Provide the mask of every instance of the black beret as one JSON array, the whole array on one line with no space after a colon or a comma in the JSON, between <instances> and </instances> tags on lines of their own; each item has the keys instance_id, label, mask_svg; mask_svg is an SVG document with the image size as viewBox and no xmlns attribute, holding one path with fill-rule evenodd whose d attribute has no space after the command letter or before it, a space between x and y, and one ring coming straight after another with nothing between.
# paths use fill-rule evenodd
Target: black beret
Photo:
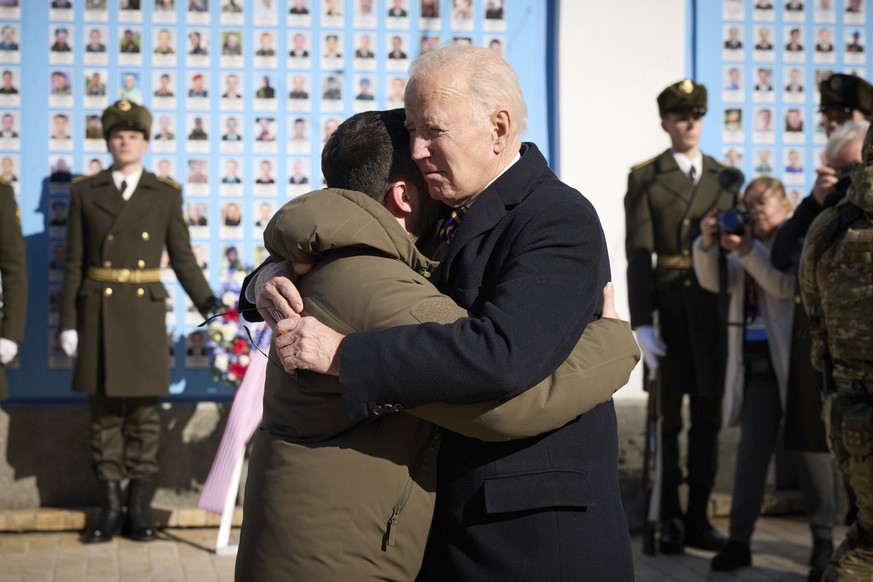
<instances>
[{"instance_id":1,"label":"black beret","mask_svg":"<svg viewBox=\"0 0 873 582\"><path fill-rule=\"evenodd\" d=\"M147 108L126 99L122 99L105 109L102 115L102 123L104 135L107 140L113 128L122 126L126 128L142 132L147 140L149 140L152 123L152 117Z\"/></svg>"},{"instance_id":2,"label":"black beret","mask_svg":"<svg viewBox=\"0 0 873 582\"><path fill-rule=\"evenodd\" d=\"M690 112L705 115L707 108L707 91L705 85L692 82L689 78L669 86L660 93L657 98L660 116L664 117L670 112Z\"/></svg>"},{"instance_id":3,"label":"black beret","mask_svg":"<svg viewBox=\"0 0 873 582\"><path fill-rule=\"evenodd\" d=\"M820 99L820 110L824 111L828 109L842 109L848 111L856 109L867 115L873 114L873 87L866 81L856 76L837 73L819 83Z\"/></svg>"}]
</instances>

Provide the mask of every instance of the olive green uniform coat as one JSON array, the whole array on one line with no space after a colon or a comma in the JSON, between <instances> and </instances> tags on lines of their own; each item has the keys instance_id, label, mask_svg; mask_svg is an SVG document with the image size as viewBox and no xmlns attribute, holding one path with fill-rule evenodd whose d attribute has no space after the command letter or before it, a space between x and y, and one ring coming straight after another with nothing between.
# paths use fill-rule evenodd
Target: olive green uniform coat
<instances>
[{"instance_id":1,"label":"olive green uniform coat","mask_svg":"<svg viewBox=\"0 0 873 582\"><path fill-rule=\"evenodd\" d=\"M572 357L547 381L509 401L463 406L438 404L400 413L399 406L371 421L355 422L347 416L337 378L300 371L292 377L271 364L267 370L263 423L255 438L249 469L236 579L262 582L292 580L414 580L420 566L434 507L438 430L421 417L482 440L503 440L539 434L559 427L612 396L612 392L625 384L640 355L626 322L603 320L590 324ZM300 197L282 207L264 232L265 245L273 256L317 263L313 271L298 283L305 300L305 312L342 333L433 321L450 322L467 314L428 281L436 264L420 254L394 217L375 201L357 192L329 189Z\"/></svg>"},{"instance_id":2,"label":"olive green uniform coat","mask_svg":"<svg viewBox=\"0 0 873 582\"><path fill-rule=\"evenodd\" d=\"M20 212L14 197L13 188L4 180L0 179L0 276L2 280L3 298L0 322L0 337L13 341L19 344L23 341L27 306L27 277L25 255L25 244L21 229ZM0 366L0 400L8 398L8 388L5 367Z\"/></svg>"},{"instance_id":3,"label":"olive green uniform coat","mask_svg":"<svg viewBox=\"0 0 873 582\"><path fill-rule=\"evenodd\" d=\"M95 175L74 180L69 210L67 261L64 277L60 330L77 329L79 338L78 353L73 382L74 391L94 395L101 385L109 397L153 397L167 394L169 382L165 317L168 293L160 282L135 284L98 282L87 277L88 267L138 270L159 268L162 251L166 246L172 267L185 290L198 307L210 304L213 294L194 257L182 211L182 193L179 185L144 171L130 200L124 201L114 184L110 169Z\"/></svg>"}]
</instances>

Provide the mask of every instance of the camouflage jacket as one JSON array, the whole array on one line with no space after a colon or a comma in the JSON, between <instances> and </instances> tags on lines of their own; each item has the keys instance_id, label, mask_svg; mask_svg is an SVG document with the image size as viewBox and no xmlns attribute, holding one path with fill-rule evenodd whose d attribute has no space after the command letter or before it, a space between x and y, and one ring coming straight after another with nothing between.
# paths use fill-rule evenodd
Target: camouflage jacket
<instances>
[{"instance_id":1,"label":"camouflage jacket","mask_svg":"<svg viewBox=\"0 0 873 582\"><path fill-rule=\"evenodd\" d=\"M809 315L812 344L812 363L817 369L822 370L822 358L829 354L833 363L833 377L837 380L873 380L873 151L872 134L868 133L864 149L865 163L857 166L852 175L852 184L845 199L836 206L826 209L813 222L806 237L798 275L804 304ZM848 225L838 229L831 225L838 221L848 221Z\"/></svg>"}]
</instances>

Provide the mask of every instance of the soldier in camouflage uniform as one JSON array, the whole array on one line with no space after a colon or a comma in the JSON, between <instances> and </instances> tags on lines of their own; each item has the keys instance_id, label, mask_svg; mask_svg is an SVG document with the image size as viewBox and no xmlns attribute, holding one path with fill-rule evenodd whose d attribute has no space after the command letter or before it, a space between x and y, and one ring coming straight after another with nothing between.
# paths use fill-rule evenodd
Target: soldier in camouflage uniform
<instances>
[{"instance_id":1,"label":"soldier in camouflage uniform","mask_svg":"<svg viewBox=\"0 0 873 582\"><path fill-rule=\"evenodd\" d=\"M827 429L828 443L836 465L857 496L857 520L833 555L822 580L873 580L873 332L873 210L873 127L866 135L863 148L863 162L852 171L852 183L845 200L821 213L811 225L804 245L799 272L803 301L809 315L813 365L824 373L825 399L822 415Z\"/></svg>"}]
</instances>

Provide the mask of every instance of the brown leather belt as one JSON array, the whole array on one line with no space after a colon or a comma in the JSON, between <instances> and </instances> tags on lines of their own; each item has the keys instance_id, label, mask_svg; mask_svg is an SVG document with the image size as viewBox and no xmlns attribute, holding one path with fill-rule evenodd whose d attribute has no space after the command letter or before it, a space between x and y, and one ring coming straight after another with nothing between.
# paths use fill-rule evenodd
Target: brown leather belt
<instances>
[{"instance_id":1,"label":"brown leather belt","mask_svg":"<svg viewBox=\"0 0 873 582\"><path fill-rule=\"evenodd\" d=\"M98 282L128 284L136 284L160 282L160 269L155 268L149 269L120 269L97 267L92 267L87 268L87 277Z\"/></svg>"},{"instance_id":2,"label":"brown leather belt","mask_svg":"<svg viewBox=\"0 0 873 582\"><path fill-rule=\"evenodd\" d=\"M691 256L677 255L658 255L657 260L657 268L662 269L693 269L693 260Z\"/></svg>"}]
</instances>

